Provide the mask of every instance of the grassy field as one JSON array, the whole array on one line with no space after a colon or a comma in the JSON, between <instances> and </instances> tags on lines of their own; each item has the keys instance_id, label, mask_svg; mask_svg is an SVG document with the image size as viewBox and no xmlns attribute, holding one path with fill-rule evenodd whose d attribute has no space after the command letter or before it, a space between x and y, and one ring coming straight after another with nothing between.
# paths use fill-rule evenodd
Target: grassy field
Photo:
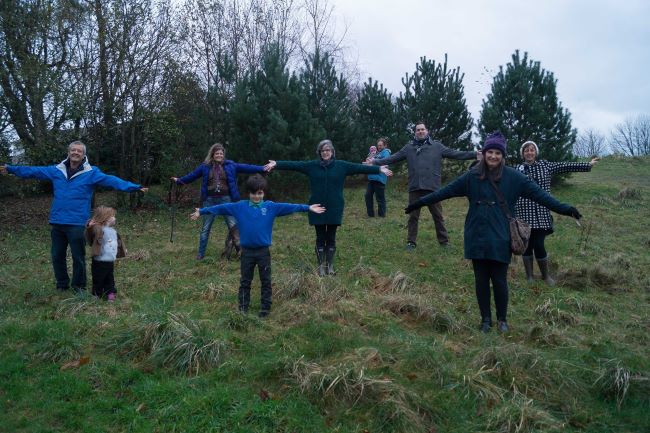
<instances>
[{"instance_id":1,"label":"grassy field","mask_svg":"<svg viewBox=\"0 0 650 433\"><path fill-rule=\"evenodd\" d=\"M273 245L274 305L270 318L258 320L259 280L253 286L253 314L237 313L238 262L219 259L225 233L223 223L216 220L205 261L195 261L199 224L189 220L190 207L179 209L174 243L169 242L170 213L153 190L147 211L118 211L118 227L130 250L116 268L118 299L114 304L55 290L49 258L48 198L3 199L0 227L0 431L7 432L611 432L650 432L650 183L650 160L608 157L590 173L576 174L553 195L577 206L584 216L581 229L571 219L556 215L556 232L546 240L558 286L550 287L541 282L526 284L519 258L510 266L510 334L480 334L471 267L462 255L462 227L467 207L464 198L443 202L451 243L448 249L438 247L430 217L421 219L417 253L405 252L405 178L392 179L387 190L389 211L386 219L366 219L361 181L346 190L346 216L338 237L338 276L319 279L315 274L314 233L303 213L276 220ZM115 193L99 194L97 204L114 204ZM294 191L291 200L306 201L306 195ZM275 194L274 201L288 201L287 196Z\"/></svg>"}]
</instances>

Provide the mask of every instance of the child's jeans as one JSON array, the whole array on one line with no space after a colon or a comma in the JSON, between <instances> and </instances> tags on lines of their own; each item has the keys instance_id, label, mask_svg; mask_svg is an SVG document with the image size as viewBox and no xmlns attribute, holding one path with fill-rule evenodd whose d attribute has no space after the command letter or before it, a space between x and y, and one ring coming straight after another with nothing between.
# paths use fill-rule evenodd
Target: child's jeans
<instances>
[{"instance_id":1,"label":"child's jeans","mask_svg":"<svg viewBox=\"0 0 650 433\"><path fill-rule=\"evenodd\" d=\"M250 304L250 297L251 285L254 274L254 269L257 265L261 284L261 300L260 311L268 313L271 309L272 299L271 272L271 257L269 247L253 248L247 248L243 247L241 255L241 273L239 293L239 309L247 312Z\"/></svg>"},{"instance_id":2,"label":"child's jeans","mask_svg":"<svg viewBox=\"0 0 650 433\"><path fill-rule=\"evenodd\" d=\"M217 215L210 214L202 215L202 227L200 235L198 255L202 258L204 257L208 242L212 225ZM231 202L230 196L223 196L221 197L208 197L203 203L203 207L207 207ZM223 217L227 226L230 229L236 225L236 221L234 217L228 215Z\"/></svg>"},{"instance_id":3,"label":"child's jeans","mask_svg":"<svg viewBox=\"0 0 650 433\"><path fill-rule=\"evenodd\" d=\"M91 264L92 282L92 294L101 298L111 293L115 294L116 292L114 277L114 262L110 261L98 261L93 259Z\"/></svg>"}]
</instances>

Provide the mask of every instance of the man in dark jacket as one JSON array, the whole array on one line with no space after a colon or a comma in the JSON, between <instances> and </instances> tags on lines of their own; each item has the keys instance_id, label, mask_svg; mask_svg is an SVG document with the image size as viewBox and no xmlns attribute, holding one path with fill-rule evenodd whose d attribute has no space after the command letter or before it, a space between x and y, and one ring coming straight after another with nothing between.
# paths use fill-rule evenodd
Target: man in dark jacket
<instances>
[{"instance_id":1,"label":"man in dark jacket","mask_svg":"<svg viewBox=\"0 0 650 433\"><path fill-rule=\"evenodd\" d=\"M8 165L0 167L0 174L12 174L22 178L34 178L52 182L54 193L49 219L52 243L51 251L52 263L58 290L68 290L70 283L75 290L80 291L85 289L86 283L85 250L84 227L90 216L92 196L97 185L127 192L141 191L145 193L148 189L140 185L125 181L115 176L105 174L97 167L91 166L86 155L86 146L80 141L73 141L68 148L68 157L58 165L37 167ZM67 271L66 254L69 245L73 261L73 273L71 282Z\"/></svg>"},{"instance_id":2,"label":"man in dark jacket","mask_svg":"<svg viewBox=\"0 0 650 433\"><path fill-rule=\"evenodd\" d=\"M406 159L408 168L409 204L413 203L428 194L439 189L441 184L442 158L447 158L461 160L478 159L482 158L480 152L468 151L460 151L448 148L438 141L431 138L424 122L418 121L415 126L415 138L394 154L386 158L372 160L373 165L389 165ZM442 213L442 206L438 203L427 206L433 218L438 242L443 246L447 246L449 241ZM410 213L408 221L407 250L413 250L416 246L419 217L420 213L418 209Z\"/></svg>"}]
</instances>

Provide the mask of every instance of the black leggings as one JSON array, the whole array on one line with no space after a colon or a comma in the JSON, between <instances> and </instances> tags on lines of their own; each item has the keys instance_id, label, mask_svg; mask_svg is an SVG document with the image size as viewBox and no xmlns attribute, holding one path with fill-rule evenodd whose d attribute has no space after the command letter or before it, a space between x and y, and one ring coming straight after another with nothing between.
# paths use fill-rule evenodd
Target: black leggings
<instances>
[{"instance_id":1,"label":"black leggings","mask_svg":"<svg viewBox=\"0 0 650 433\"><path fill-rule=\"evenodd\" d=\"M531 236L529 241L528 246L523 256L533 256L533 251L535 256L538 260L542 260L547 258L547 252L545 248L545 237L551 232L546 229L531 229Z\"/></svg>"},{"instance_id":2,"label":"black leggings","mask_svg":"<svg viewBox=\"0 0 650 433\"><path fill-rule=\"evenodd\" d=\"M316 232L316 248L334 248L336 245L336 232L339 225L331 224L325 224L321 225L314 225Z\"/></svg>"},{"instance_id":3,"label":"black leggings","mask_svg":"<svg viewBox=\"0 0 650 433\"><path fill-rule=\"evenodd\" d=\"M506 320L508 303L508 295L507 272L509 264L490 260L472 260L475 278L475 283L476 295L482 319L491 319L491 301L490 280L492 284L496 309L497 320Z\"/></svg>"}]
</instances>

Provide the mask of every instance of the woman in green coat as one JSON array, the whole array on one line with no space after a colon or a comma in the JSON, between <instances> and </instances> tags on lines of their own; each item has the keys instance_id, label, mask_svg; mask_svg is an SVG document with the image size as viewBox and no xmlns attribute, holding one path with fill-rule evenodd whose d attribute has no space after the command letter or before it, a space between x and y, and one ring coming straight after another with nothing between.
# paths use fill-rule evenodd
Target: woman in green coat
<instances>
[{"instance_id":1,"label":"woman in green coat","mask_svg":"<svg viewBox=\"0 0 650 433\"><path fill-rule=\"evenodd\" d=\"M508 297L507 272L511 257L509 223L498 202L495 186L499 188L512 216L519 197L527 198L544 206L558 213L579 219L581 215L576 208L560 202L542 189L534 182L513 168L505 166L506 140L499 131L486 137L483 148L483 158L474 168L462 175L440 190L427 195L410 205L404 210L408 213L415 209L453 197L467 196L469 203L469 207L465 222L464 233L464 257L472 261L475 279L475 289L481 315L480 331L488 332L492 326L490 292L490 281L492 281L499 331L508 332L507 315Z\"/></svg>"},{"instance_id":2,"label":"woman in green coat","mask_svg":"<svg viewBox=\"0 0 650 433\"><path fill-rule=\"evenodd\" d=\"M342 222L344 204L343 189L346 176L354 174L374 174L383 173L391 177L392 172L384 166L380 167L353 163L336 159L334 146L330 140L323 140L318 144L317 151L318 159L310 161L271 161L265 166L269 169L291 170L301 172L309 177L311 193L308 204L321 204L326 210L323 214L309 214L309 223L315 227L316 233L316 245L315 249L319 267L318 272L320 276L335 273L333 265L336 248L336 231Z\"/></svg>"}]
</instances>

